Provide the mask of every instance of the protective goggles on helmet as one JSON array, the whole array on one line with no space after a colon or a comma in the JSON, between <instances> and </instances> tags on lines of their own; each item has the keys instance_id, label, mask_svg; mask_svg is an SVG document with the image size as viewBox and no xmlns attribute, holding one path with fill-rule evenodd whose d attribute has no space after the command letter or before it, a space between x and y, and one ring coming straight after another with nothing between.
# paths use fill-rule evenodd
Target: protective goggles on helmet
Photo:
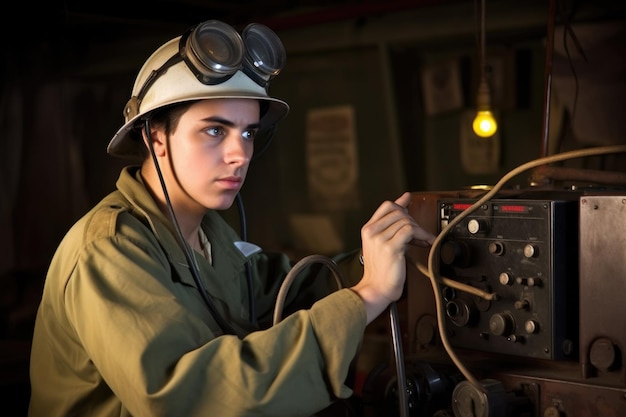
<instances>
[{"instance_id":1,"label":"protective goggles on helmet","mask_svg":"<svg viewBox=\"0 0 626 417\"><path fill-rule=\"evenodd\" d=\"M266 132L274 130L277 123L290 111L287 103L268 94L269 84L283 68L286 61L285 50L277 35L264 25L251 23L240 35L233 27L213 19L193 27L180 36L168 41L151 54L137 74L130 98L123 109L125 124L115 133L106 150L110 155L135 158L142 155L143 142L136 140L133 130L141 118L145 118L154 110L170 105L183 102L210 99L256 99L264 104L260 120L261 131Z\"/></svg>"},{"instance_id":2,"label":"protective goggles on helmet","mask_svg":"<svg viewBox=\"0 0 626 417\"><path fill-rule=\"evenodd\" d=\"M279 74L286 62L286 52L280 39L271 29L264 25L257 23L250 24L243 30L241 36L232 26L216 20L209 20L192 28L182 35L179 42L178 53L168 60L159 68L153 71L138 92L137 97L140 102L154 81L172 66L183 60L200 82L206 85L215 85L225 82L240 70L267 91L271 80Z\"/></svg>"}]
</instances>

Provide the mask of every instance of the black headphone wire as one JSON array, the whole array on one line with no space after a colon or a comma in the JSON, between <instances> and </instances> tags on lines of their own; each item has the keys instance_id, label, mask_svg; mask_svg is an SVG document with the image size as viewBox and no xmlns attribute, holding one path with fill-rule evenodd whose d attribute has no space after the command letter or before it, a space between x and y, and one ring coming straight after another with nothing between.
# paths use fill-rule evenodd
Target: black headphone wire
<instances>
[{"instance_id":1,"label":"black headphone wire","mask_svg":"<svg viewBox=\"0 0 626 417\"><path fill-rule=\"evenodd\" d=\"M220 315L211 299L207 290L202 280L196 263L190 248L183 235L173 209L169 195L153 146L150 127L150 118L144 118L144 129L147 136L150 152L156 168L157 172L164 194L168 208L171 217L177 233L177 237L186 257L190 270L199 292L203 300L207 306L211 314L224 333L236 335L238 334L232 326Z\"/></svg>"}]
</instances>

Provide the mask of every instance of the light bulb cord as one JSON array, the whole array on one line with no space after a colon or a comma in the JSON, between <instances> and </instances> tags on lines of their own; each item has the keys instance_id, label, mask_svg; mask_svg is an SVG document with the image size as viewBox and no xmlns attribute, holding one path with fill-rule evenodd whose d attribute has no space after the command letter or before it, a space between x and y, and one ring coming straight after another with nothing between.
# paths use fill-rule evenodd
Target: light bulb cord
<instances>
[{"instance_id":1,"label":"light bulb cord","mask_svg":"<svg viewBox=\"0 0 626 417\"><path fill-rule=\"evenodd\" d=\"M486 50L485 9L485 0L480 0L480 23L479 46L479 63L480 79L477 94L477 108L479 111L484 110L491 110L490 88L487 81L486 66L486 55L485 48Z\"/></svg>"},{"instance_id":2,"label":"light bulb cord","mask_svg":"<svg viewBox=\"0 0 626 417\"><path fill-rule=\"evenodd\" d=\"M481 0L480 15L480 62L481 80L485 78L485 47L486 43L485 36L485 0Z\"/></svg>"},{"instance_id":3,"label":"light bulb cord","mask_svg":"<svg viewBox=\"0 0 626 417\"><path fill-rule=\"evenodd\" d=\"M483 75L480 81L477 93L477 111L491 110L491 104L490 89L487 81L485 76Z\"/></svg>"}]
</instances>

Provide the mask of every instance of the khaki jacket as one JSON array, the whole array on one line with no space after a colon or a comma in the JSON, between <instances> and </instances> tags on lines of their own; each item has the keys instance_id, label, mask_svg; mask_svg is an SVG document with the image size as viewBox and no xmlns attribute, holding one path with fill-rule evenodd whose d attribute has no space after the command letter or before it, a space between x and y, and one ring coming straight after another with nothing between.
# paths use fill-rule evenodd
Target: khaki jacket
<instances>
[{"instance_id":1,"label":"khaki jacket","mask_svg":"<svg viewBox=\"0 0 626 417\"><path fill-rule=\"evenodd\" d=\"M360 298L348 288L339 289L330 278L311 274L294 282L289 290L288 307L280 323L271 327L277 292L291 265L285 256L260 253L253 256L255 307L262 330L249 323L248 298L245 270L246 259L233 243L240 238L217 212L208 212L202 226L212 245L213 259L212 265L197 254L196 258L201 277L220 315L233 325L238 335L223 334L199 293L171 224L159 210L143 185L137 169L128 167L123 170L117 183L117 190L105 198L73 226L64 238L53 258L48 272L34 331L30 372L32 392L29 417L196 416L309 416L329 405L334 399L350 397L352 391L345 383L351 363L358 351L366 324L365 310ZM298 310L297 299L313 304Z\"/></svg>"}]
</instances>

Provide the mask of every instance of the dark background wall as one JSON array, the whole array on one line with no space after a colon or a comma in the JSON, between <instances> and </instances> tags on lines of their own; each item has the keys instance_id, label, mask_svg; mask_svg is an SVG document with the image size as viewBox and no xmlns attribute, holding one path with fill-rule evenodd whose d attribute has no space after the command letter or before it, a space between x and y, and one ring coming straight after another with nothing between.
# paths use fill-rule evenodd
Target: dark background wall
<instances>
[{"instance_id":1,"label":"dark background wall","mask_svg":"<svg viewBox=\"0 0 626 417\"><path fill-rule=\"evenodd\" d=\"M386 2L386 9L374 8L375 2L338 5L325 11L264 14L257 8L246 14L214 9L238 27L248 22L243 18L265 22L279 33L288 51L288 65L272 86L271 93L288 101L293 109L275 136L273 146L254 163L243 193L249 225L249 238L270 249L324 250L324 247L300 248L289 221L293 215L312 214L329 219L346 249L359 245L359 228L383 199L393 198L403 191L455 189L481 184L494 184L503 174L522 163L540 156L543 137L545 42L550 2L542 1L518 2L488 1L486 12L486 56L496 64L493 102L501 117L500 135L487 150L497 155L491 168L484 164L485 152L467 147L467 114L473 112L477 83L477 24L473 1L445 1L437 2ZM124 162L105 155L106 143L122 123L121 114L139 67L154 49L198 21L198 13L185 12L186 1L177 8L155 7L137 10L115 9L127 18L106 16L112 9L81 9L70 1L65 9L53 9L48 16L35 13L22 18L25 35L14 35L3 58L2 121L2 181L4 197L0 206L0 223L6 232L0 253L0 269L45 268L58 241L73 221L111 189ZM564 109L577 99L581 109L581 98L598 102L603 96L570 94L577 86L601 85L618 93L623 82L623 68L617 58L623 50L623 31L603 33L602 27L620 17L624 7L617 2L562 2L556 19L557 29L570 20L585 37L568 39L570 55L579 56L574 41L582 42L593 62L579 62L574 73L566 59L560 56L561 91L567 102L554 109L553 135L558 135ZM320 207L309 187L306 118L311 111L348 105L354 112L357 178L349 193L338 194L336 207ZM424 104L434 94L449 102L434 113ZM424 81L426 72L449 75L444 84L433 88L433 80ZM617 74L603 78L600 68L613 66ZM621 125L615 117L607 123L616 125L611 136L619 136ZM558 38L554 45L562 49L566 38ZM601 54L593 54L599 44L605 45ZM623 104L609 105L614 110Z\"/></svg>"}]
</instances>

